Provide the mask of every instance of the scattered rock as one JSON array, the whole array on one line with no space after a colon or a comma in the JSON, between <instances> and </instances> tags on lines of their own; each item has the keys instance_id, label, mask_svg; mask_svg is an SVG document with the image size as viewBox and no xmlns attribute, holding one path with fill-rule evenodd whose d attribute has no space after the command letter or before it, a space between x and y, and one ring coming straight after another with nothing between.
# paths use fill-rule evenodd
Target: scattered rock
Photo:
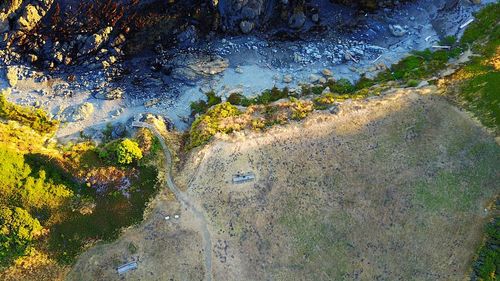
<instances>
[{"instance_id":1,"label":"scattered rock","mask_svg":"<svg viewBox=\"0 0 500 281\"><path fill-rule=\"evenodd\" d=\"M284 83L290 83L294 80L293 79L292 75L288 74L286 75L284 75L283 80Z\"/></svg>"},{"instance_id":2,"label":"scattered rock","mask_svg":"<svg viewBox=\"0 0 500 281\"><path fill-rule=\"evenodd\" d=\"M238 65L235 69L235 72L241 74L243 73L243 69L239 66Z\"/></svg>"},{"instance_id":3,"label":"scattered rock","mask_svg":"<svg viewBox=\"0 0 500 281\"><path fill-rule=\"evenodd\" d=\"M389 29L390 29L392 35L398 37L404 36L406 34L406 30L400 25L389 25Z\"/></svg>"},{"instance_id":4,"label":"scattered rock","mask_svg":"<svg viewBox=\"0 0 500 281\"><path fill-rule=\"evenodd\" d=\"M37 56L34 54L29 54L28 57L28 61L31 63L36 63L34 62L38 61L38 56Z\"/></svg>"},{"instance_id":5,"label":"scattered rock","mask_svg":"<svg viewBox=\"0 0 500 281\"><path fill-rule=\"evenodd\" d=\"M177 35L177 39L181 45L186 45L195 43L197 39L197 31L195 26L193 25L189 25L184 31Z\"/></svg>"},{"instance_id":6,"label":"scattered rock","mask_svg":"<svg viewBox=\"0 0 500 281\"><path fill-rule=\"evenodd\" d=\"M106 91L106 89L102 91L100 91L95 94L95 98L99 99L108 100L113 100L120 99L123 97L124 91L120 88L116 88L109 91Z\"/></svg>"},{"instance_id":7,"label":"scattered rock","mask_svg":"<svg viewBox=\"0 0 500 281\"><path fill-rule=\"evenodd\" d=\"M102 29L97 33L90 36L86 38L79 52L79 56L82 56L98 50L98 49L102 44L108 40L109 36L113 29L112 27L107 27L103 29Z\"/></svg>"},{"instance_id":8,"label":"scattered rock","mask_svg":"<svg viewBox=\"0 0 500 281\"><path fill-rule=\"evenodd\" d=\"M5 89L0 89L0 95L2 95L6 97L10 95L11 93L11 88L3 88Z\"/></svg>"},{"instance_id":9,"label":"scattered rock","mask_svg":"<svg viewBox=\"0 0 500 281\"><path fill-rule=\"evenodd\" d=\"M42 16L34 5L28 4L25 8L22 15L19 18L17 22L16 27L18 30L25 31L29 31L33 29L38 23L41 20Z\"/></svg>"},{"instance_id":10,"label":"scattered rock","mask_svg":"<svg viewBox=\"0 0 500 281\"><path fill-rule=\"evenodd\" d=\"M15 1L9 0L11 1L3 1L0 5L0 33L2 33L6 32L10 30L10 24L9 19L13 17L15 12L20 8L23 3L19 0L13 0Z\"/></svg>"},{"instance_id":11,"label":"scattered rock","mask_svg":"<svg viewBox=\"0 0 500 281\"><path fill-rule=\"evenodd\" d=\"M246 34L250 33L253 29L254 27L254 23L249 21L243 20L245 21L241 21L239 27L240 25L240 30L245 34Z\"/></svg>"},{"instance_id":12,"label":"scattered rock","mask_svg":"<svg viewBox=\"0 0 500 281\"><path fill-rule=\"evenodd\" d=\"M310 83L314 83L319 81L321 77L315 74L311 74L309 77L309 79Z\"/></svg>"},{"instance_id":13,"label":"scattered rock","mask_svg":"<svg viewBox=\"0 0 500 281\"><path fill-rule=\"evenodd\" d=\"M161 68L165 74L170 75L175 79L183 81L196 81L204 77L221 73L229 67L229 63L228 59L217 56L198 56L194 54L180 54L171 60L165 60L164 62L160 62Z\"/></svg>"},{"instance_id":14,"label":"scattered rock","mask_svg":"<svg viewBox=\"0 0 500 281\"><path fill-rule=\"evenodd\" d=\"M340 111L340 109L338 105L334 105L330 108L329 112L332 114L338 114Z\"/></svg>"},{"instance_id":15,"label":"scattered rock","mask_svg":"<svg viewBox=\"0 0 500 281\"><path fill-rule=\"evenodd\" d=\"M311 18L311 19L314 23L318 23L319 21L319 14L315 13L317 14L313 14Z\"/></svg>"},{"instance_id":16,"label":"scattered rock","mask_svg":"<svg viewBox=\"0 0 500 281\"><path fill-rule=\"evenodd\" d=\"M429 85L429 82L425 80L421 81L417 86L417 88L421 88Z\"/></svg>"}]
</instances>

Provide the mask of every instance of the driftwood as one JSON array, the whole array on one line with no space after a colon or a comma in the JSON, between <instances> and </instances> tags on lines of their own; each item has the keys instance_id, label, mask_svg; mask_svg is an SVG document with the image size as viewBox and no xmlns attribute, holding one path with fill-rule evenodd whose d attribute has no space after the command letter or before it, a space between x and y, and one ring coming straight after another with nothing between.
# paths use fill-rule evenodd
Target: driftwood
<instances>
[{"instance_id":1,"label":"driftwood","mask_svg":"<svg viewBox=\"0 0 500 281\"><path fill-rule=\"evenodd\" d=\"M474 18L470 19L460 26L460 29L462 29L466 27L475 20L473 19Z\"/></svg>"},{"instance_id":2,"label":"driftwood","mask_svg":"<svg viewBox=\"0 0 500 281\"><path fill-rule=\"evenodd\" d=\"M439 49L449 49L447 50L451 49L451 46L445 46L437 45L433 45L432 48Z\"/></svg>"}]
</instances>

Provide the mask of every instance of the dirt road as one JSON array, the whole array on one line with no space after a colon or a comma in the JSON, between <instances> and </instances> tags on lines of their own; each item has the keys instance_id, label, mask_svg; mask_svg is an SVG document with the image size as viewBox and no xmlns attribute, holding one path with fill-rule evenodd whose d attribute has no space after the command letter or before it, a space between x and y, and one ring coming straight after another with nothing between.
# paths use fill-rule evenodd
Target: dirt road
<instances>
[{"instance_id":1,"label":"dirt road","mask_svg":"<svg viewBox=\"0 0 500 281\"><path fill-rule=\"evenodd\" d=\"M140 127L149 129L159 140L165 155L166 162L165 163L165 169L167 173L166 182L167 186L181 203L192 212L198 221L203 238L203 243L205 262L205 280L209 281L212 280L212 255L211 234L208 227L206 218L202 212L197 209L197 208L187 195L181 191L175 184L172 177L172 157L169 149L159 131L152 125L142 122L133 122L132 127Z\"/></svg>"}]
</instances>

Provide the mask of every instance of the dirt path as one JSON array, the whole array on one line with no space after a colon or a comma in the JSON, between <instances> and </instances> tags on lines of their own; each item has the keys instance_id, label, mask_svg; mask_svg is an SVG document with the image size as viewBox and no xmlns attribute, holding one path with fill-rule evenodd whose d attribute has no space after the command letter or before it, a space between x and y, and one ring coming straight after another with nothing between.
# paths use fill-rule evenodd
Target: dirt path
<instances>
[{"instance_id":1,"label":"dirt path","mask_svg":"<svg viewBox=\"0 0 500 281\"><path fill-rule=\"evenodd\" d=\"M174 194L179 201L187 208L189 208L197 219L203 236L203 244L205 260L205 280L209 281L212 280L212 255L211 234L208 228L207 221L203 213L197 209L194 204L186 194L180 191L180 190L175 184L172 177L172 157L169 149L159 131L152 125L141 122L133 122L132 126L146 128L152 131L156 135L160 142L166 158L165 169L167 172L166 182L168 187Z\"/></svg>"}]
</instances>

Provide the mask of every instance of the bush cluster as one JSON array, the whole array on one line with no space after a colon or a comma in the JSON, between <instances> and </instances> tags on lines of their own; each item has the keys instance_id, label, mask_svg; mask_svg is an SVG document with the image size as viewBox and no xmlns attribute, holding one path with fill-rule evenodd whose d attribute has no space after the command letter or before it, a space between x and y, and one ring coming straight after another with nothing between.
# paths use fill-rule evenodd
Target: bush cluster
<instances>
[{"instance_id":1,"label":"bush cluster","mask_svg":"<svg viewBox=\"0 0 500 281\"><path fill-rule=\"evenodd\" d=\"M54 133L58 129L59 121L50 119L47 114L43 110L19 106L8 101L5 96L0 94L0 118L8 120L16 121L33 129L40 133L45 134L50 134Z\"/></svg>"},{"instance_id":2,"label":"bush cluster","mask_svg":"<svg viewBox=\"0 0 500 281\"><path fill-rule=\"evenodd\" d=\"M193 123L190 130L190 138L189 147L195 147L201 145L207 142L214 135L219 132L224 132L226 133L232 131L232 127L221 123L222 120L226 118L239 115L241 113L235 106L230 104L229 102L225 102L216 105L210 109L204 114L198 117Z\"/></svg>"},{"instance_id":3,"label":"bush cluster","mask_svg":"<svg viewBox=\"0 0 500 281\"><path fill-rule=\"evenodd\" d=\"M135 161L142 159L143 155L141 150L137 142L127 138L115 141L114 141L106 145L106 146L99 150L99 154L100 158L107 160L111 163L115 163L119 165L127 165L131 164Z\"/></svg>"}]
</instances>

